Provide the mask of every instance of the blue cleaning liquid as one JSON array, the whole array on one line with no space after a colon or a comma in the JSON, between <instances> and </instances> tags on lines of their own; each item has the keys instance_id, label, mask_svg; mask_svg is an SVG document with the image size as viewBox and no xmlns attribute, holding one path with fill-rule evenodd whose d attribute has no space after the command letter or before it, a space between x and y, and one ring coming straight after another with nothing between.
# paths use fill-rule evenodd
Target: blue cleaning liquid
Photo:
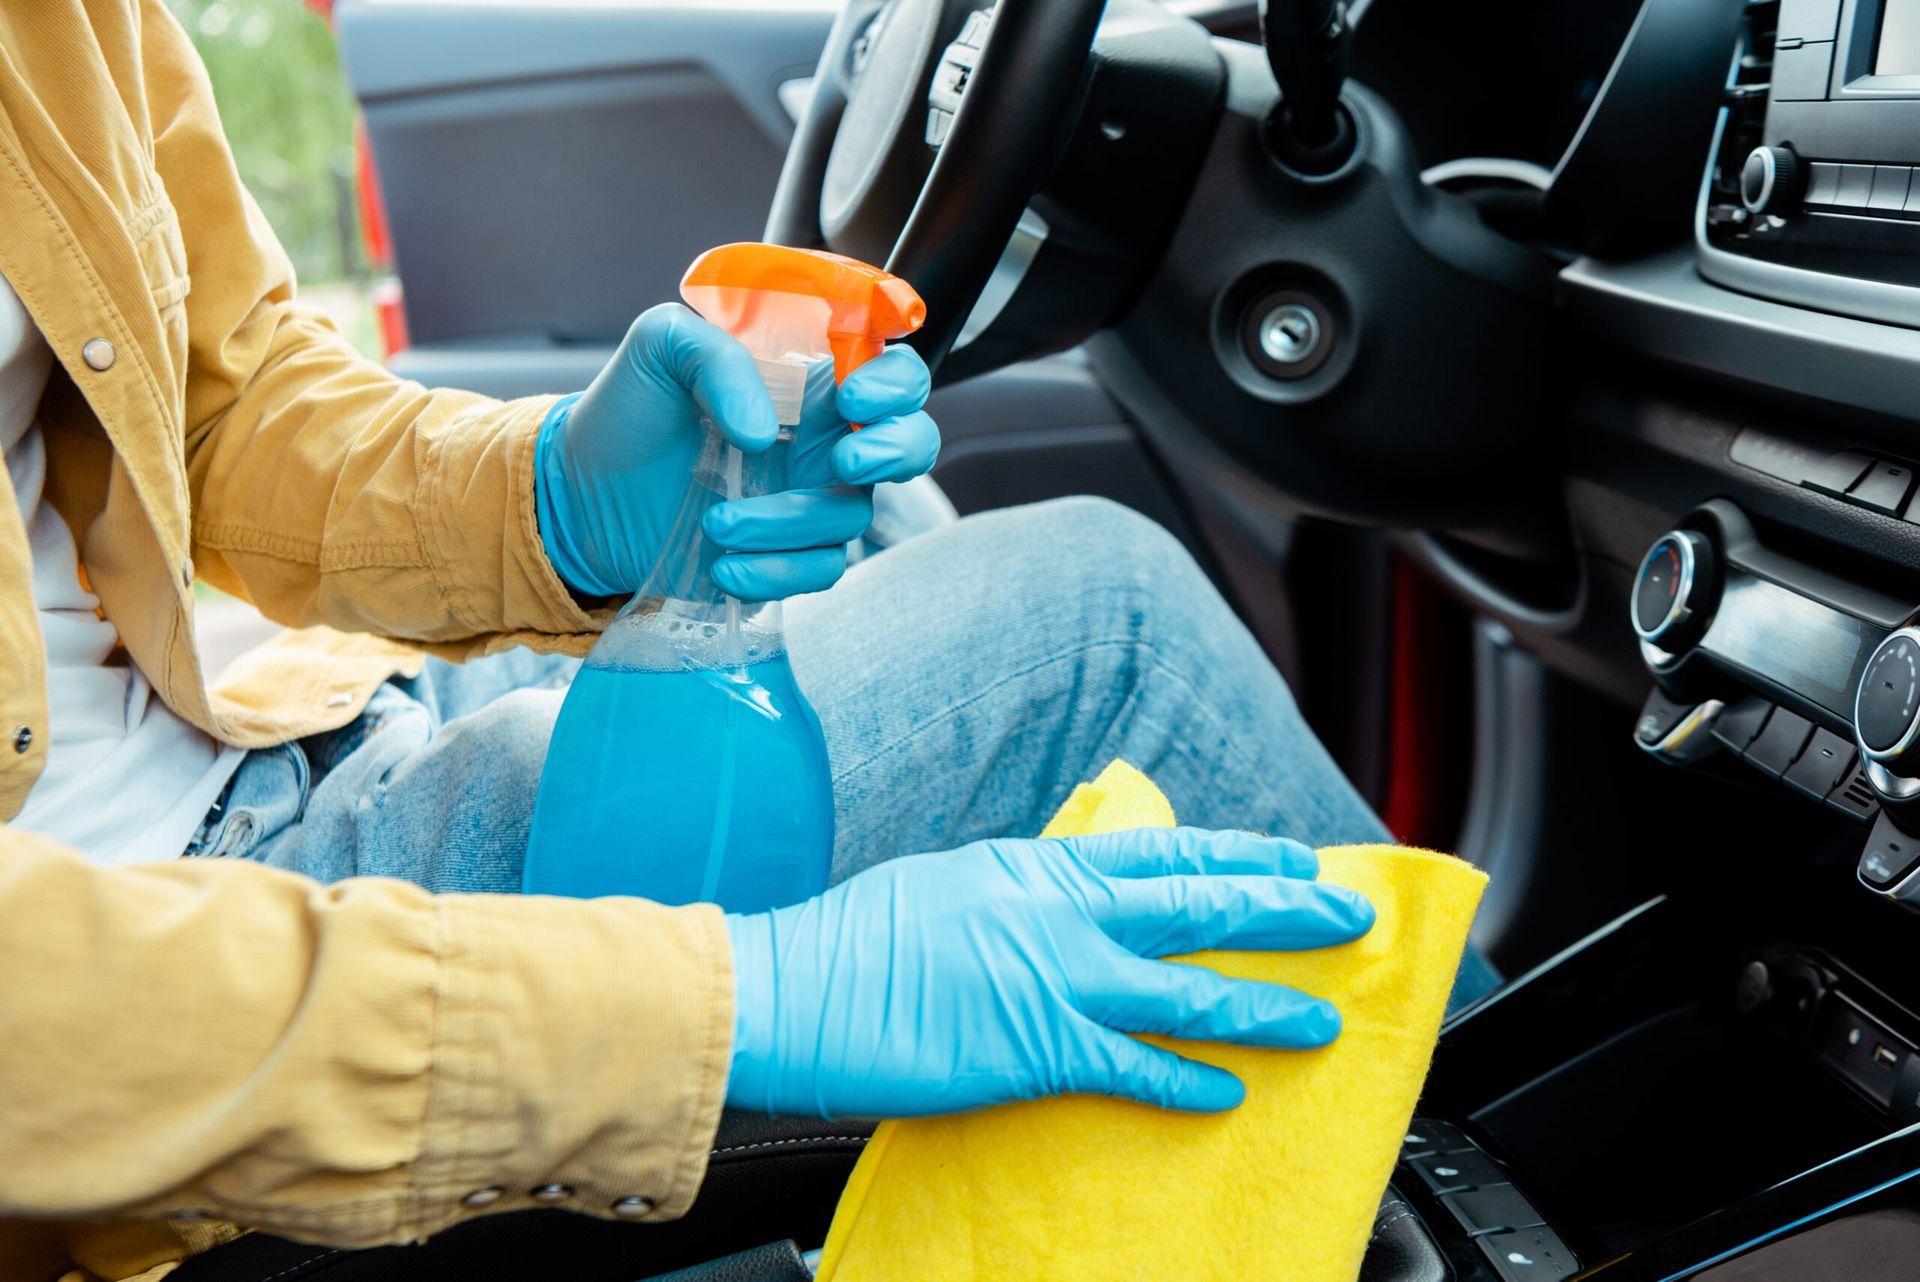
<instances>
[{"instance_id":1,"label":"blue cleaning liquid","mask_svg":"<svg viewBox=\"0 0 1920 1282\"><path fill-rule=\"evenodd\" d=\"M527 893L588 897L631 894L671 905L715 901L731 912L752 912L798 902L825 890L834 838L833 797L824 740L816 714L799 690L784 652L742 665L661 669L587 665L578 673L556 724L535 807L523 881Z\"/></svg>"}]
</instances>

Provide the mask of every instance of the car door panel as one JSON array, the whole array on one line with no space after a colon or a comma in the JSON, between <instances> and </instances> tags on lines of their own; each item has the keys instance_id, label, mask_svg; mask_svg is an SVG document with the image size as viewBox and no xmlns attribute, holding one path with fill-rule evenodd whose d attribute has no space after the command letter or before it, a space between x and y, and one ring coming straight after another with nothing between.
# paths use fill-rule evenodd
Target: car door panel
<instances>
[{"instance_id":1,"label":"car door panel","mask_svg":"<svg viewBox=\"0 0 1920 1282\"><path fill-rule=\"evenodd\" d=\"M832 16L831 4L777 3L450 4L405 0L357 0L336 11L343 65L361 105L381 182L412 340L425 347L474 342L534 349L612 341L645 306L673 296L686 262L712 244L757 237L792 128L778 87L810 71Z\"/></svg>"}]
</instances>

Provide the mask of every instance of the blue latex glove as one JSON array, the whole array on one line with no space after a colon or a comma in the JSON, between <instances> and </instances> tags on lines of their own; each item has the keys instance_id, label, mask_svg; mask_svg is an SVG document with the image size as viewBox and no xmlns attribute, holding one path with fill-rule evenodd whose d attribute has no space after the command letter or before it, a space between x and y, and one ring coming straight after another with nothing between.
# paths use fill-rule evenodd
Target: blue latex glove
<instances>
[{"instance_id":1,"label":"blue latex glove","mask_svg":"<svg viewBox=\"0 0 1920 1282\"><path fill-rule=\"evenodd\" d=\"M585 596L621 596L639 590L666 537L700 450L705 418L745 452L758 453L773 444L778 426L769 396L750 354L731 336L679 304L664 304L640 316L614 356L586 392L557 402L540 428L535 457L536 512L543 542L553 567L573 590ZM834 387L828 361L810 374L805 410L795 436L788 492L717 505L705 516L704 533L731 554L716 560L712 575L721 589L748 600L774 599L829 588L845 570L844 544L862 535L872 521L871 485L909 479L930 469L940 448L937 428L922 408L931 386L928 370L911 348L892 347ZM849 421L867 425L852 434Z\"/></svg>"},{"instance_id":2,"label":"blue latex glove","mask_svg":"<svg viewBox=\"0 0 1920 1282\"><path fill-rule=\"evenodd\" d=\"M1209 949L1308 949L1348 942L1371 929L1374 909L1356 892L1315 882L1316 856L1298 843L1243 834L1169 828L1054 841L1003 840L883 863L804 903L762 914L727 916L734 951L736 1030L727 1100L733 1106L781 1114L884 1117L929 1115L1064 1092L1111 1094L1169 1108L1214 1112L1239 1105L1245 1089L1234 1075L1125 1036L1138 1031L1286 1049L1318 1047L1338 1036L1340 1017L1330 1004L1282 986L1223 977L1201 967L1148 959Z\"/></svg>"}]
</instances>

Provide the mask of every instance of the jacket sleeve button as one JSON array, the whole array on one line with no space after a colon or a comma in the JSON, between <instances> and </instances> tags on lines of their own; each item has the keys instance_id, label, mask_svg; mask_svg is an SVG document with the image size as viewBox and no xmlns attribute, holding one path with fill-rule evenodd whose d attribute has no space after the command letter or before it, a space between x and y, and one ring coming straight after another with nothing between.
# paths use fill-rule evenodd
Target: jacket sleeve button
<instances>
[{"instance_id":1,"label":"jacket sleeve button","mask_svg":"<svg viewBox=\"0 0 1920 1282\"><path fill-rule=\"evenodd\" d=\"M532 1189L531 1196L535 1202L548 1205L563 1203L574 1195L574 1189L563 1184L551 1183Z\"/></svg>"},{"instance_id":2,"label":"jacket sleeve button","mask_svg":"<svg viewBox=\"0 0 1920 1282\"><path fill-rule=\"evenodd\" d=\"M614 1215L622 1218L633 1219L643 1218L653 1210L655 1205L653 1200L638 1196L627 1196L613 1203L611 1209Z\"/></svg>"},{"instance_id":3,"label":"jacket sleeve button","mask_svg":"<svg viewBox=\"0 0 1920 1282\"><path fill-rule=\"evenodd\" d=\"M482 1209L490 1206L497 1202L504 1196L505 1190L497 1185L473 1190L461 1199L461 1205L469 1209Z\"/></svg>"},{"instance_id":4,"label":"jacket sleeve button","mask_svg":"<svg viewBox=\"0 0 1920 1282\"><path fill-rule=\"evenodd\" d=\"M30 750L33 740L33 732L30 726L21 725L16 728L11 737L12 746L17 754L25 754Z\"/></svg>"},{"instance_id":5,"label":"jacket sleeve button","mask_svg":"<svg viewBox=\"0 0 1920 1282\"><path fill-rule=\"evenodd\" d=\"M95 371L104 372L113 366L117 358L117 354L113 344L103 338L94 338L83 345L81 352L82 359L87 366Z\"/></svg>"}]
</instances>

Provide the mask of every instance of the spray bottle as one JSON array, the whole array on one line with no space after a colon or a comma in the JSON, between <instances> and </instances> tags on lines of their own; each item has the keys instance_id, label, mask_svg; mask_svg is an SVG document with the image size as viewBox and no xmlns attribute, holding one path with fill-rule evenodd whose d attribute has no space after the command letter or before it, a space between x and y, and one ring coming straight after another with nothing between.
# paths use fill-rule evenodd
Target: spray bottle
<instances>
[{"instance_id":1,"label":"spray bottle","mask_svg":"<svg viewBox=\"0 0 1920 1282\"><path fill-rule=\"evenodd\" d=\"M537 796L523 878L525 892L585 897L627 893L670 904L713 902L747 913L797 902L825 889L834 842L833 798L825 744L818 718L795 682L787 657L780 603L745 603L719 590L708 573L721 552L702 535L701 518L716 502L783 491L809 368L830 357L836 382L923 322L924 306L904 280L838 255L760 244L734 244L702 254L682 280L682 296L691 307L741 341L755 357L782 427L774 447L751 457L727 443L710 422L695 471L658 560L641 591L615 618L587 658L562 705Z\"/></svg>"}]
</instances>

